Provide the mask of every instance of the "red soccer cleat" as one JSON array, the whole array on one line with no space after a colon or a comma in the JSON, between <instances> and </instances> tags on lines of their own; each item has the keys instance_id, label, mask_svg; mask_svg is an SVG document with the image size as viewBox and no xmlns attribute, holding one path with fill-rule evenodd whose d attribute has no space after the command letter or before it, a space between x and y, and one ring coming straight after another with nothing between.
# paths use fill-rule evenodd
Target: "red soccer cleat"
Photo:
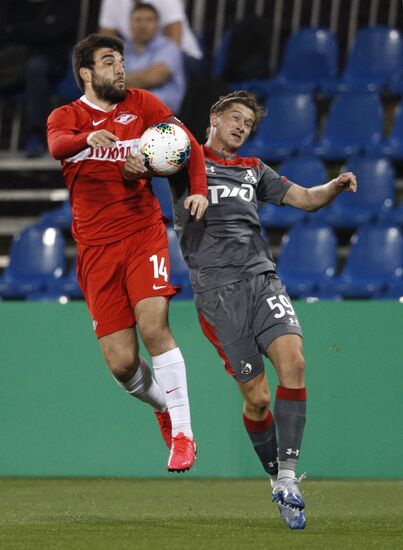
<instances>
[{"instance_id":1,"label":"red soccer cleat","mask_svg":"<svg viewBox=\"0 0 403 550\"><path fill-rule=\"evenodd\" d=\"M172 438L172 444L167 466L168 471L173 472L183 472L189 470L193 465L196 459L196 443L193 439L184 435L181 431L179 434Z\"/></svg>"},{"instance_id":2,"label":"red soccer cleat","mask_svg":"<svg viewBox=\"0 0 403 550\"><path fill-rule=\"evenodd\" d=\"M170 415L168 411L160 412L154 409L154 412L158 422L161 434L166 444L169 449L171 448L172 440L172 431L171 420Z\"/></svg>"}]
</instances>

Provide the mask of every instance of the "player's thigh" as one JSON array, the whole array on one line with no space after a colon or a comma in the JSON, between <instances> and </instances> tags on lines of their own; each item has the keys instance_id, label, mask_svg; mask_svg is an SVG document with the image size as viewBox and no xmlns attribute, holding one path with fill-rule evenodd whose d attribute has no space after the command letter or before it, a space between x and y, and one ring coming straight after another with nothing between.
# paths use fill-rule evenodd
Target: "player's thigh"
<instances>
[{"instance_id":1,"label":"player's thigh","mask_svg":"<svg viewBox=\"0 0 403 550\"><path fill-rule=\"evenodd\" d=\"M276 371L279 378L280 384L286 387L295 388L304 387L304 378L305 360L304 360L302 339L299 335L291 334L287 334L276 338L268 347L266 354L272 363Z\"/></svg>"},{"instance_id":2,"label":"player's thigh","mask_svg":"<svg viewBox=\"0 0 403 550\"><path fill-rule=\"evenodd\" d=\"M134 309L136 319L138 328L143 341L147 349L152 356L159 355L176 347L177 345L170 330L168 322L168 296L156 296L139 300Z\"/></svg>"},{"instance_id":3,"label":"player's thigh","mask_svg":"<svg viewBox=\"0 0 403 550\"><path fill-rule=\"evenodd\" d=\"M240 382L246 382L259 374L264 368L263 362L251 325L250 315L251 311L250 296L244 280L194 295L201 326L204 333L217 350L223 361L227 371Z\"/></svg>"}]
</instances>

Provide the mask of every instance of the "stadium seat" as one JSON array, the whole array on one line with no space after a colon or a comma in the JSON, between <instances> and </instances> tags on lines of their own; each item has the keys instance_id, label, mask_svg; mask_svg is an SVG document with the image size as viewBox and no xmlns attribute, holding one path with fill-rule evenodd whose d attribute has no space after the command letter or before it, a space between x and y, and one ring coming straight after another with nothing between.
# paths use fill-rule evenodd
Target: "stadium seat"
<instances>
[{"instance_id":1,"label":"stadium seat","mask_svg":"<svg viewBox=\"0 0 403 550\"><path fill-rule=\"evenodd\" d=\"M268 116L262 119L255 134L248 140L240 150L239 154L245 156L257 156L263 160L278 161L282 160L294 153L300 152L304 146L310 146L313 142L316 130L316 120L317 116L316 109L312 94L279 92L271 95L268 100L266 106Z\"/></svg>"},{"instance_id":2,"label":"stadium seat","mask_svg":"<svg viewBox=\"0 0 403 550\"><path fill-rule=\"evenodd\" d=\"M403 67L403 40L399 31L387 26L374 26L361 29L357 34L347 58L346 65L338 82L327 84L322 88L324 92L329 94L342 91L363 90L379 92L388 87L390 83L397 79Z\"/></svg>"},{"instance_id":3,"label":"stadium seat","mask_svg":"<svg viewBox=\"0 0 403 550\"><path fill-rule=\"evenodd\" d=\"M65 266L65 242L60 229L36 225L28 227L15 237L11 247L9 264L0 280L0 295L7 298L24 298L29 292L44 290L51 281L57 280L64 274Z\"/></svg>"},{"instance_id":4,"label":"stadium seat","mask_svg":"<svg viewBox=\"0 0 403 550\"><path fill-rule=\"evenodd\" d=\"M320 289L341 294L345 297L356 298L365 298L372 297L382 292L391 284L398 280L403 275L403 235L398 227L384 223L365 224L358 229L351 239L351 248L344 269L339 276L322 284Z\"/></svg>"},{"instance_id":5,"label":"stadium seat","mask_svg":"<svg viewBox=\"0 0 403 550\"><path fill-rule=\"evenodd\" d=\"M403 160L403 98L398 105L393 121L391 132L385 140L372 146L372 150L376 153L380 154L395 160Z\"/></svg>"},{"instance_id":6,"label":"stadium seat","mask_svg":"<svg viewBox=\"0 0 403 550\"><path fill-rule=\"evenodd\" d=\"M77 280L76 269L76 257L68 273L57 280L49 281L46 286L45 296L47 292L50 296L66 296L73 299L82 299L83 295L80 287ZM31 299L33 297L28 297Z\"/></svg>"},{"instance_id":7,"label":"stadium seat","mask_svg":"<svg viewBox=\"0 0 403 550\"><path fill-rule=\"evenodd\" d=\"M280 165L278 171L280 175L285 176L290 180L305 187L309 187L324 183L327 178L326 168L323 162L319 159L313 156L307 155L303 155L289 158L283 161ZM290 227L293 223L303 220L306 215L304 211L286 205L280 208L272 204L265 204L259 210L259 216L262 226L267 228L272 227Z\"/></svg>"},{"instance_id":8,"label":"stadium seat","mask_svg":"<svg viewBox=\"0 0 403 550\"><path fill-rule=\"evenodd\" d=\"M337 40L329 30L324 28L302 28L289 37L281 62L281 66L278 73L274 78L262 83L259 91L268 93L278 90L283 90L299 92L314 92L324 86L329 85L337 78L339 52Z\"/></svg>"},{"instance_id":9,"label":"stadium seat","mask_svg":"<svg viewBox=\"0 0 403 550\"><path fill-rule=\"evenodd\" d=\"M282 246L277 266L279 275L286 287L289 294L294 297L318 289L321 284L334 276L337 265L337 238L332 228L323 224L311 223L296 223L282 239Z\"/></svg>"},{"instance_id":10,"label":"stadium seat","mask_svg":"<svg viewBox=\"0 0 403 550\"><path fill-rule=\"evenodd\" d=\"M193 294L190 282L189 270L186 264L182 254L177 236L173 228L169 227L167 229L170 263L170 276L171 284L178 288L179 290L177 297L181 299L193 299Z\"/></svg>"},{"instance_id":11,"label":"stadium seat","mask_svg":"<svg viewBox=\"0 0 403 550\"><path fill-rule=\"evenodd\" d=\"M154 178L152 181L152 187L154 195L156 196L158 200L164 217L169 220L169 224L173 224L172 202L168 179L166 178Z\"/></svg>"},{"instance_id":12,"label":"stadium seat","mask_svg":"<svg viewBox=\"0 0 403 550\"><path fill-rule=\"evenodd\" d=\"M72 220L72 213L70 203L71 202L67 199L57 208L43 212L40 218L40 221L42 225L50 227L57 227L68 230L71 226Z\"/></svg>"},{"instance_id":13,"label":"stadium seat","mask_svg":"<svg viewBox=\"0 0 403 550\"><path fill-rule=\"evenodd\" d=\"M403 201L398 206L394 206L389 209L379 212L377 216L377 220L390 223L394 225L397 225L403 228Z\"/></svg>"},{"instance_id":14,"label":"stadium seat","mask_svg":"<svg viewBox=\"0 0 403 550\"><path fill-rule=\"evenodd\" d=\"M343 171L352 171L357 177L358 185L356 193L342 193L332 202L330 206L315 213L314 217L338 228L352 228L376 219L382 211L386 216L393 204L395 193L395 171L389 159L357 155L350 158Z\"/></svg>"},{"instance_id":15,"label":"stadium seat","mask_svg":"<svg viewBox=\"0 0 403 550\"><path fill-rule=\"evenodd\" d=\"M382 107L378 94L366 92L346 92L338 95L332 103L322 136L313 146L308 147L308 151L313 153L325 160L344 160L353 154L366 151L372 151L380 144L383 130L383 114Z\"/></svg>"},{"instance_id":16,"label":"stadium seat","mask_svg":"<svg viewBox=\"0 0 403 550\"><path fill-rule=\"evenodd\" d=\"M389 283L381 294L376 295L376 299L396 299L403 303L403 279L398 279Z\"/></svg>"}]
</instances>

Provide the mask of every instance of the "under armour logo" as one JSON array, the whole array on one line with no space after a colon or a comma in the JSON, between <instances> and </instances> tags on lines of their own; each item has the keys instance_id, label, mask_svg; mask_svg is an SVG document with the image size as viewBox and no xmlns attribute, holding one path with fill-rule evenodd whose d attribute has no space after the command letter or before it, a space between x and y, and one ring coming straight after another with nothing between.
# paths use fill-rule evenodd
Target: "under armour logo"
<instances>
[{"instance_id":1,"label":"under armour logo","mask_svg":"<svg viewBox=\"0 0 403 550\"><path fill-rule=\"evenodd\" d=\"M291 448L287 448L286 450L286 454L291 456L292 455L296 455L294 456L298 457L300 452L299 449L294 450Z\"/></svg>"}]
</instances>

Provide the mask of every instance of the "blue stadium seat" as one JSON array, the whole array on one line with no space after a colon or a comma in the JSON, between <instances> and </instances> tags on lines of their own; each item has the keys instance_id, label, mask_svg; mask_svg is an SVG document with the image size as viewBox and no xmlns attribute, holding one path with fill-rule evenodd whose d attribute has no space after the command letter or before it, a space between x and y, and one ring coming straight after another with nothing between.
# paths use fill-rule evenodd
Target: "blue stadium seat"
<instances>
[{"instance_id":1,"label":"blue stadium seat","mask_svg":"<svg viewBox=\"0 0 403 550\"><path fill-rule=\"evenodd\" d=\"M304 146L310 146L315 138L317 113L312 94L279 92L271 95L267 101L266 108L268 114L260 123L255 134L248 140L240 150L239 154L245 156L256 156L263 160L278 161L282 160L294 153L300 152Z\"/></svg>"},{"instance_id":2,"label":"blue stadium seat","mask_svg":"<svg viewBox=\"0 0 403 550\"><path fill-rule=\"evenodd\" d=\"M395 172L391 163L388 159L369 156L361 156L357 155L350 158L343 171L353 171L357 177L358 184L357 193L342 193L332 202L330 206L321 210L314 214L315 218L322 220L334 227L343 228L357 227L366 222L376 220L382 211L386 216L393 204L395 193Z\"/></svg>"},{"instance_id":3,"label":"blue stadium seat","mask_svg":"<svg viewBox=\"0 0 403 550\"><path fill-rule=\"evenodd\" d=\"M169 221L169 225L173 223L172 202L168 179L166 178L154 178L152 181L152 187L154 195L156 196L159 202L162 212L163 216Z\"/></svg>"},{"instance_id":4,"label":"blue stadium seat","mask_svg":"<svg viewBox=\"0 0 403 550\"><path fill-rule=\"evenodd\" d=\"M384 291L376 296L376 298L380 299L396 299L403 303L403 278L401 278L389 283Z\"/></svg>"},{"instance_id":5,"label":"blue stadium seat","mask_svg":"<svg viewBox=\"0 0 403 550\"><path fill-rule=\"evenodd\" d=\"M54 209L48 210L42 213L40 220L41 224L45 226L52 227L59 227L63 229L70 229L72 221L72 213L70 203L71 202L67 199L58 207Z\"/></svg>"},{"instance_id":6,"label":"blue stadium seat","mask_svg":"<svg viewBox=\"0 0 403 550\"><path fill-rule=\"evenodd\" d=\"M303 155L285 159L280 165L278 171L280 175L285 176L290 180L305 187L310 187L324 183L327 179L326 169L324 163L319 159L310 155ZM265 204L259 210L259 217L263 227L289 227L294 223L303 219L307 214L303 211L286 205L280 208L272 204Z\"/></svg>"},{"instance_id":7,"label":"blue stadium seat","mask_svg":"<svg viewBox=\"0 0 403 550\"><path fill-rule=\"evenodd\" d=\"M324 86L328 85L336 79L338 72L339 51L337 41L332 32L324 28L302 28L289 37L282 59L278 74L272 79L267 82L265 87L263 82L259 91L264 92L271 92L275 90L283 90L299 92L314 92Z\"/></svg>"},{"instance_id":8,"label":"blue stadium seat","mask_svg":"<svg viewBox=\"0 0 403 550\"><path fill-rule=\"evenodd\" d=\"M403 201L400 204L389 209L379 212L377 218L380 221L391 223L391 224L401 226L399 227L403 228Z\"/></svg>"},{"instance_id":9,"label":"blue stadium seat","mask_svg":"<svg viewBox=\"0 0 403 550\"><path fill-rule=\"evenodd\" d=\"M36 225L28 227L15 237L11 247L9 264L0 280L0 295L9 298L22 298L31 292L45 289L50 281L58 280L64 274L65 266L65 242L60 229Z\"/></svg>"},{"instance_id":10,"label":"blue stadium seat","mask_svg":"<svg viewBox=\"0 0 403 550\"><path fill-rule=\"evenodd\" d=\"M323 290L339 293L346 297L357 298L365 298L372 297L382 292L391 284L403 275L403 235L398 227L384 223L376 224L363 224L352 237L350 251L344 269L339 276L321 285Z\"/></svg>"},{"instance_id":11,"label":"blue stadium seat","mask_svg":"<svg viewBox=\"0 0 403 550\"><path fill-rule=\"evenodd\" d=\"M172 285L179 288L178 298L183 299L193 299L193 294L190 282L189 270L186 264L182 254L177 236L173 228L169 227L167 229L170 263L170 280Z\"/></svg>"},{"instance_id":12,"label":"blue stadium seat","mask_svg":"<svg viewBox=\"0 0 403 550\"><path fill-rule=\"evenodd\" d=\"M323 134L313 148L309 147L309 151L326 160L344 160L353 154L365 151L371 151L380 144L383 130L383 112L381 102L377 94L366 92L346 92L338 95L334 100L331 106Z\"/></svg>"},{"instance_id":13,"label":"blue stadium seat","mask_svg":"<svg viewBox=\"0 0 403 550\"><path fill-rule=\"evenodd\" d=\"M73 299L83 299L83 295L80 287L77 280L76 269L76 257L68 273L57 280L49 281L46 286L45 297L47 292L51 298L52 294L54 296L59 296L63 295ZM31 296L30 299L34 299Z\"/></svg>"},{"instance_id":14,"label":"blue stadium seat","mask_svg":"<svg viewBox=\"0 0 403 550\"><path fill-rule=\"evenodd\" d=\"M403 65L403 40L399 31L387 26L374 26L361 29L357 34L352 47L348 55L346 65L340 79L337 83L323 86L325 93L332 93L342 91L363 90L380 92L396 79L401 72Z\"/></svg>"},{"instance_id":15,"label":"blue stadium seat","mask_svg":"<svg viewBox=\"0 0 403 550\"><path fill-rule=\"evenodd\" d=\"M385 140L372 146L372 150L376 153L386 156L394 160L403 160L403 98L397 108L393 121L391 132Z\"/></svg>"},{"instance_id":16,"label":"blue stadium seat","mask_svg":"<svg viewBox=\"0 0 403 550\"><path fill-rule=\"evenodd\" d=\"M334 276L337 265L337 238L332 228L323 224L311 223L296 223L282 239L282 247L277 266L279 275L286 286L288 293L292 296L297 296L318 289L320 285Z\"/></svg>"}]
</instances>

